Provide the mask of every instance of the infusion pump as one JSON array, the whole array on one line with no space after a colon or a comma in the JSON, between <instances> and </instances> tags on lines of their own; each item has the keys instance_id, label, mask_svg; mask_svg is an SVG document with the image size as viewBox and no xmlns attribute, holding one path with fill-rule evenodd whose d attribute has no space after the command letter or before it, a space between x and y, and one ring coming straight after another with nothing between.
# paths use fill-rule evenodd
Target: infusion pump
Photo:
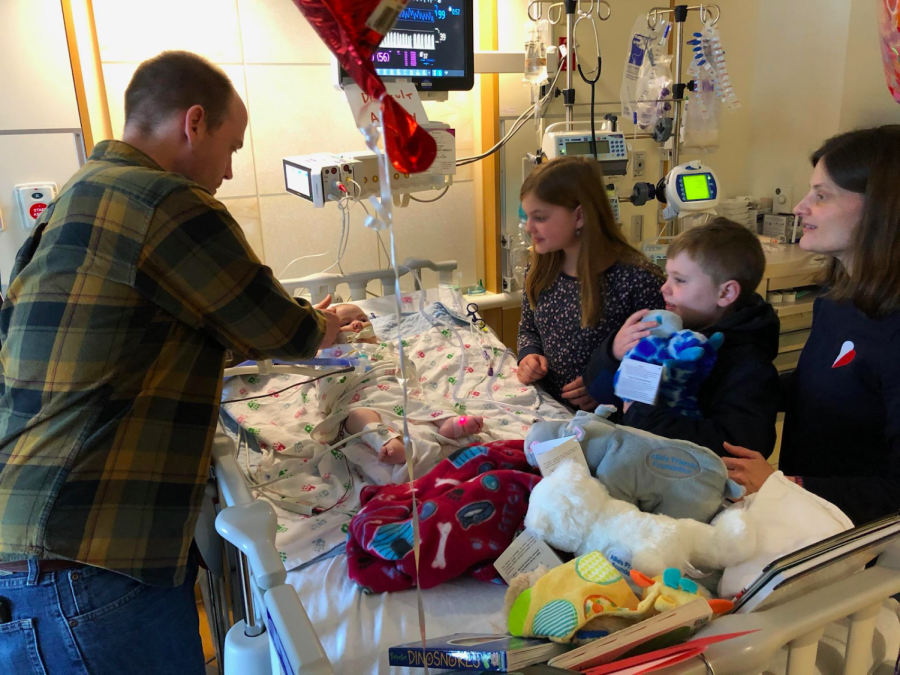
<instances>
[{"instance_id":1,"label":"infusion pump","mask_svg":"<svg viewBox=\"0 0 900 675\"><path fill-rule=\"evenodd\" d=\"M584 126L584 122L572 123L560 122L548 126L542 139L542 151L548 160L559 157L576 156L593 157L591 146L591 130L568 130L564 127L573 125ZM609 176L625 175L627 171L627 149L624 132L598 131L594 135L598 160L603 168L604 175Z\"/></svg>"}]
</instances>

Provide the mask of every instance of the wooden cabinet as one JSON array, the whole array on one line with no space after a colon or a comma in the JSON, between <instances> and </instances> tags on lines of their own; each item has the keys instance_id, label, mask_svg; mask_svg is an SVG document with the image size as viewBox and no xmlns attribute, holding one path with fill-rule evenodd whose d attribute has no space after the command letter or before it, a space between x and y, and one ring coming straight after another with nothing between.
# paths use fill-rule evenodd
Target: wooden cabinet
<instances>
[{"instance_id":1,"label":"wooden cabinet","mask_svg":"<svg viewBox=\"0 0 900 675\"><path fill-rule=\"evenodd\" d=\"M763 280L757 290L765 298L769 292L800 288L804 289L795 302L772 303L781 323L778 355L774 361L779 372L789 371L796 367L812 325L813 304L820 291L808 288L817 283L829 257L803 251L796 245L777 245L765 251L767 262Z\"/></svg>"}]
</instances>

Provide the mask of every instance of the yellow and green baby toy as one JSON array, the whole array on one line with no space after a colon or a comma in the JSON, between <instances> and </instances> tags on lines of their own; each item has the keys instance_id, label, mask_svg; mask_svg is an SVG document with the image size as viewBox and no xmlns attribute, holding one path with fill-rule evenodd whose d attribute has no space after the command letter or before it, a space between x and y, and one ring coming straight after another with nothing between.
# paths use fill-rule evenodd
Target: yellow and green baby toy
<instances>
[{"instance_id":1,"label":"yellow and green baby toy","mask_svg":"<svg viewBox=\"0 0 900 675\"><path fill-rule=\"evenodd\" d=\"M592 552L552 569L516 596L508 613L508 626L511 636L544 637L556 642L567 643L572 641L578 631L583 628L592 631L614 632L648 617L679 606L700 596L707 598L714 612L719 613L731 609L727 601L709 600L708 595L691 580L682 578L679 571L673 568L666 570L662 576L652 579L638 572L631 571L632 580L644 589L640 601L620 573L598 552ZM516 593L515 579L509 592Z\"/></svg>"}]
</instances>

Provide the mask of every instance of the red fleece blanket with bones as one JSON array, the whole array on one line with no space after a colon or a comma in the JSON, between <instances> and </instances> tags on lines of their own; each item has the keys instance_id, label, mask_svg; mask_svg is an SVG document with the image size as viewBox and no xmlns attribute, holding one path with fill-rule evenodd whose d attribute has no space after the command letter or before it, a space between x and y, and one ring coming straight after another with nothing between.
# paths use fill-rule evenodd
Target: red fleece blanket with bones
<instances>
[{"instance_id":1,"label":"red fleece blanket with bones","mask_svg":"<svg viewBox=\"0 0 900 675\"><path fill-rule=\"evenodd\" d=\"M429 588L466 573L484 581L503 583L492 564L513 540L525 517L530 493L540 478L526 462L522 440L493 442L461 449L440 463L430 472L414 482L420 521L420 587ZM401 591L414 586L416 577L413 547L412 498L409 484L384 486L367 486L361 493L362 508L350 523L347 551L350 578L370 593Z\"/></svg>"}]
</instances>

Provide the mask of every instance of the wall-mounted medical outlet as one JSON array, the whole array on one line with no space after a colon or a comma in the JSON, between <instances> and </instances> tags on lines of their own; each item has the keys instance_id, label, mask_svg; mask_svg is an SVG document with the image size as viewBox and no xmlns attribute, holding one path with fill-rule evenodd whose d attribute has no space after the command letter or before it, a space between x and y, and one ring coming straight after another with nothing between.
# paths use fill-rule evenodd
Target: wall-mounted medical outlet
<instances>
[{"instance_id":1,"label":"wall-mounted medical outlet","mask_svg":"<svg viewBox=\"0 0 900 675\"><path fill-rule=\"evenodd\" d=\"M631 220L631 237L633 241L641 241L643 237L643 215L639 214L633 214Z\"/></svg>"},{"instance_id":2,"label":"wall-mounted medical outlet","mask_svg":"<svg viewBox=\"0 0 900 675\"><path fill-rule=\"evenodd\" d=\"M636 178L644 176L646 168L646 152L642 151L634 152L632 156L633 168L633 177Z\"/></svg>"},{"instance_id":3,"label":"wall-mounted medical outlet","mask_svg":"<svg viewBox=\"0 0 900 675\"><path fill-rule=\"evenodd\" d=\"M772 194L773 204L772 210L773 214L787 214L791 213L794 206L791 187L782 186L775 187Z\"/></svg>"}]
</instances>

